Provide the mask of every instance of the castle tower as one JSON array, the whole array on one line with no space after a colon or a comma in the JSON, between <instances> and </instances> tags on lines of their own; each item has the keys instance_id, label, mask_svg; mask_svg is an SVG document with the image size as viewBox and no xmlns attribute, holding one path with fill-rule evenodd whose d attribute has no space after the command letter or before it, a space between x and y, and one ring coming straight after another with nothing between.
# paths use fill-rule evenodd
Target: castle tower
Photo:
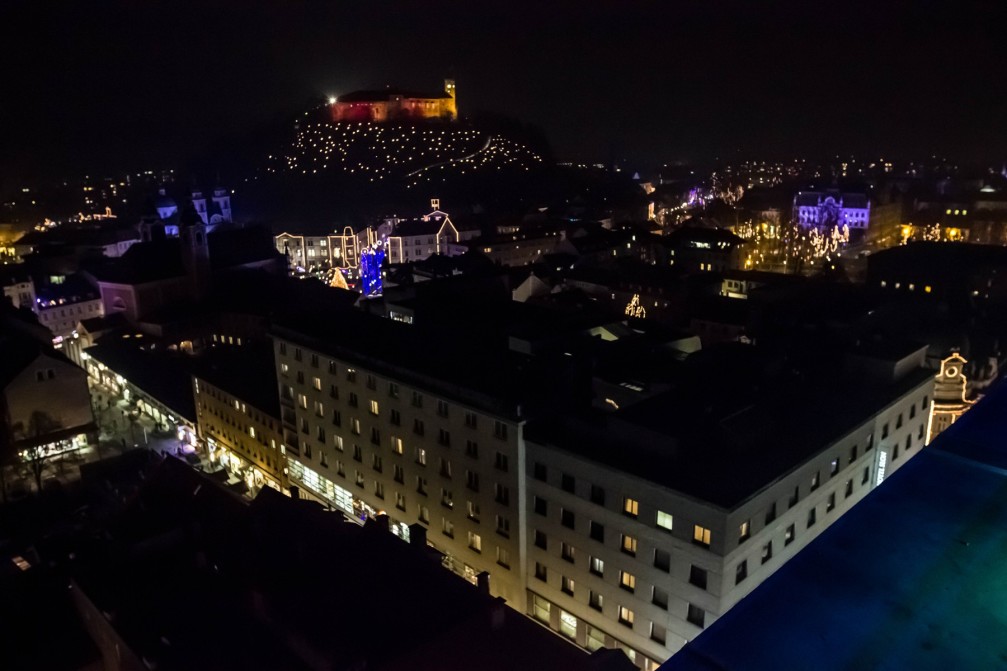
<instances>
[{"instance_id":1,"label":"castle tower","mask_svg":"<svg viewBox=\"0 0 1007 671\"><path fill-rule=\"evenodd\" d=\"M456 85L454 79L444 79L444 88L446 93L450 96L450 100L445 101L444 115L449 116L452 120L456 120L458 115L457 111L456 90Z\"/></svg>"},{"instance_id":2,"label":"castle tower","mask_svg":"<svg viewBox=\"0 0 1007 671\"><path fill-rule=\"evenodd\" d=\"M209 290L211 277L210 258L207 234L207 226L202 220L194 207L189 206L183 213L179 228L179 237L180 241L183 267L190 284L193 296L196 300L200 300L206 296Z\"/></svg>"}]
</instances>

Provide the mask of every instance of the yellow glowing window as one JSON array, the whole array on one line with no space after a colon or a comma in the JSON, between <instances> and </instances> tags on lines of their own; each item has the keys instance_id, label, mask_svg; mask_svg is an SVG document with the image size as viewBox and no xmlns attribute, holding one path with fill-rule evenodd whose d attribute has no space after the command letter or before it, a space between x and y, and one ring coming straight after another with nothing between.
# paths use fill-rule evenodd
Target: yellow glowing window
<instances>
[{"instance_id":1,"label":"yellow glowing window","mask_svg":"<svg viewBox=\"0 0 1007 671\"><path fill-rule=\"evenodd\" d=\"M709 546L711 542L711 532L710 530L699 525L694 525L694 542L705 546Z\"/></svg>"},{"instance_id":2,"label":"yellow glowing window","mask_svg":"<svg viewBox=\"0 0 1007 671\"><path fill-rule=\"evenodd\" d=\"M925 293L931 293L932 289L933 288L929 285L926 285L924 288Z\"/></svg>"},{"instance_id":3,"label":"yellow glowing window","mask_svg":"<svg viewBox=\"0 0 1007 671\"><path fill-rule=\"evenodd\" d=\"M624 500L624 514L634 517L638 516L638 510L639 502L631 498L626 497Z\"/></svg>"}]
</instances>

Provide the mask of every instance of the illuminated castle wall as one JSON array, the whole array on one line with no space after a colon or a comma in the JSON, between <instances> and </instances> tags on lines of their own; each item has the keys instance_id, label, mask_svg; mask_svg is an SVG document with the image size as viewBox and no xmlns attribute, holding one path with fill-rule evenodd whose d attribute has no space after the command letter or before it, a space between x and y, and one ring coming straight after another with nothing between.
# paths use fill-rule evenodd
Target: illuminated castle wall
<instances>
[{"instance_id":1,"label":"illuminated castle wall","mask_svg":"<svg viewBox=\"0 0 1007 671\"><path fill-rule=\"evenodd\" d=\"M435 93L418 93L389 88L384 90L362 90L340 96L331 103L332 118L334 122L353 121L360 122L371 121L376 122L423 119L457 119L456 92L454 80L445 80L444 91Z\"/></svg>"}]
</instances>

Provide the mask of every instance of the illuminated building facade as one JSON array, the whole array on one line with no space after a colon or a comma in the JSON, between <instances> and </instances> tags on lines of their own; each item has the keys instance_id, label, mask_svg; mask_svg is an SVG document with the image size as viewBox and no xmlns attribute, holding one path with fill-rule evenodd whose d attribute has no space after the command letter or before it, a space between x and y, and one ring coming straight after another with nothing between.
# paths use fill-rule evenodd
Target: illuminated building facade
<instances>
[{"instance_id":1,"label":"illuminated building facade","mask_svg":"<svg viewBox=\"0 0 1007 671\"><path fill-rule=\"evenodd\" d=\"M496 395L508 387L503 372L492 368L512 363L481 360L475 377L465 367L421 359L398 350L397 341L421 348L424 335L390 320L360 316L323 325L277 326L273 330L284 439L291 481L301 497L316 500L360 521L386 513L393 531L403 538L420 530L450 568L471 580L487 571L492 592L583 648L623 648L639 668L653 669L746 595L922 448L935 381L924 367L926 348L852 352L848 362L849 378L810 394L781 388L798 406L774 402L771 420L754 408L722 417L693 445L678 433L684 426L706 421L703 412L676 413L678 389L621 405L604 422L535 414ZM818 418L810 408L835 408Z\"/></svg>"},{"instance_id":2,"label":"illuminated building facade","mask_svg":"<svg viewBox=\"0 0 1007 671\"><path fill-rule=\"evenodd\" d=\"M98 432L92 411L86 373L52 348L20 335L4 333L0 338L0 428L8 434L4 439L15 450L38 449L47 457L97 443ZM9 455L0 455L1 462Z\"/></svg>"},{"instance_id":3,"label":"illuminated building facade","mask_svg":"<svg viewBox=\"0 0 1007 671\"><path fill-rule=\"evenodd\" d=\"M421 93L390 88L383 90L360 90L340 96L331 102L332 121L337 122L374 122L434 119L457 120L456 90L455 81L445 79L443 92Z\"/></svg>"},{"instance_id":4,"label":"illuminated building facade","mask_svg":"<svg viewBox=\"0 0 1007 671\"><path fill-rule=\"evenodd\" d=\"M286 457L282 448L282 429L275 387L275 370L272 366L271 356L267 352L265 357L245 358L245 366L226 369L211 365L193 375L193 387L196 409L198 435L205 445L210 462L219 462L229 471L244 480L251 494L267 486L282 492L287 490ZM252 369L262 368L257 362L269 362L261 372ZM260 388L266 393L255 393Z\"/></svg>"},{"instance_id":5,"label":"illuminated building facade","mask_svg":"<svg viewBox=\"0 0 1007 671\"><path fill-rule=\"evenodd\" d=\"M524 610L523 540L521 531L524 460L523 424L520 407L476 390L372 357L387 331L412 334L411 328L377 316L359 321L377 328L361 346L351 349L308 337L296 331L278 327L274 335L284 439L291 484L298 487L301 496L316 500L361 522L385 512L394 533L408 539L410 525L419 523L426 531L429 544L444 554L444 565L472 582L483 572L489 573L491 594L505 598L512 607Z\"/></svg>"},{"instance_id":6,"label":"illuminated building facade","mask_svg":"<svg viewBox=\"0 0 1007 671\"><path fill-rule=\"evenodd\" d=\"M941 361L939 371L935 377L934 399L932 410L932 416L927 439L928 443L961 417L964 413L970 409L975 401L967 398L968 388L967 379L964 373L967 362L959 353L955 353Z\"/></svg>"},{"instance_id":7,"label":"illuminated building facade","mask_svg":"<svg viewBox=\"0 0 1007 671\"><path fill-rule=\"evenodd\" d=\"M866 195L848 193L803 191L797 193L794 198L793 212L794 220L803 228L824 228L828 229L845 226L852 230L857 229L866 230L870 221L871 204Z\"/></svg>"},{"instance_id":8,"label":"illuminated building facade","mask_svg":"<svg viewBox=\"0 0 1007 671\"><path fill-rule=\"evenodd\" d=\"M800 446L788 466L767 467L754 444L723 458L701 456L725 448L711 431L695 448L663 433L661 415L675 411L669 400L659 395L607 425L567 423L555 429L533 425L526 430L527 613L585 648L619 647L642 669L654 669L747 595L921 449L934 385L932 376L923 368L925 348L882 359L862 357L863 390L886 386L876 405L868 405L841 430ZM735 415L718 423L719 431L751 437L766 430L768 420L751 412L747 418ZM781 434L774 459L790 450ZM729 493L719 483L730 482L730 488L749 480ZM761 477L749 479L752 471L761 471ZM662 444L676 451L662 454Z\"/></svg>"}]
</instances>

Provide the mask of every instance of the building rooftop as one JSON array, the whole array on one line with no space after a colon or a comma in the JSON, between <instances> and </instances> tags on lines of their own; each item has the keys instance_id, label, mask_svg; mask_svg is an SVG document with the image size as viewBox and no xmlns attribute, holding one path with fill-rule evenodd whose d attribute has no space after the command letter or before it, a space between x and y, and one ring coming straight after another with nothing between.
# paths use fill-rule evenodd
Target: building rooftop
<instances>
[{"instance_id":1,"label":"building rooftop","mask_svg":"<svg viewBox=\"0 0 1007 671\"><path fill-rule=\"evenodd\" d=\"M377 90L360 90L338 96L337 103L353 103L386 102L397 96L408 99L447 99L453 97L444 91L422 92L411 91L395 88L388 88Z\"/></svg>"},{"instance_id":2,"label":"building rooftop","mask_svg":"<svg viewBox=\"0 0 1007 671\"><path fill-rule=\"evenodd\" d=\"M867 208L869 204L869 200L867 195L862 193L842 193L838 191L830 190L823 191L803 191L799 192L795 195L794 202L795 206L818 206L820 202L830 197L834 198L837 204L842 200L842 204L844 208L850 208L863 209Z\"/></svg>"},{"instance_id":3,"label":"building rooftop","mask_svg":"<svg viewBox=\"0 0 1007 671\"><path fill-rule=\"evenodd\" d=\"M189 355L159 350L147 350L136 344L132 333L112 333L103 337L93 346L85 350L89 357L100 362L155 399L181 416L194 422L196 417L192 390L191 371L194 361Z\"/></svg>"},{"instance_id":4,"label":"building rooftop","mask_svg":"<svg viewBox=\"0 0 1007 671\"><path fill-rule=\"evenodd\" d=\"M271 344L264 343L237 347L218 346L203 355L196 363L193 374L231 395L242 400L275 418L280 418L280 410L275 361Z\"/></svg>"},{"instance_id":5,"label":"building rooftop","mask_svg":"<svg viewBox=\"0 0 1007 671\"><path fill-rule=\"evenodd\" d=\"M1007 539L1007 461L1001 442L1007 427L1007 388L1002 384L940 436L751 593L661 667L663 671L750 671L807 668L829 671L864 669L1001 669L1007 659L1007 581L1004 577L1003 557Z\"/></svg>"},{"instance_id":6,"label":"building rooftop","mask_svg":"<svg viewBox=\"0 0 1007 671\"><path fill-rule=\"evenodd\" d=\"M776 364L764 358L751 346L733 344L705 349L687 358L673 389L614 413L551 419L528 425L528 439L557 447L641 477L724 509L732 510L869 419L878 410L933 377L932 370L915 369L893 384L868 383L843 376L841 369L828 376L804 376L772 371Z\"/></svg>"}]
</instances>

